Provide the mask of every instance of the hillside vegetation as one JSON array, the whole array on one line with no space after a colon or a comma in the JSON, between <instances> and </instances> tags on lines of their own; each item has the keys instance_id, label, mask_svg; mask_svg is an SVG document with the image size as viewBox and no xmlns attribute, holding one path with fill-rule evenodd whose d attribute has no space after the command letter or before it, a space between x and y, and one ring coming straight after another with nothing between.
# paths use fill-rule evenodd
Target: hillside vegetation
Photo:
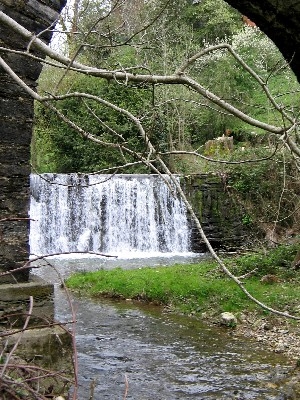
<instances>
[{"instance_id":1,"label":"hillside vegetation","mask_svg":"<svg viewBox=\"0 0 300 400\"><path fill-rule=\"evenodd\" d=\"M214 105L186 87L177 85L157 85L122 83L115 80L108 81L70 71L66 74L51 66L46 66L39 83L39 91L52 93L83 92L96 95L130 112L138 118L155 148L172 172L183 174L204 173L211 172L221 175L229 194L242 203L247 211L243 222L263 230L274 244L299 233L299 169L292 155L282 145L277 136L251 126ZM193 5L187 0L174 6L173 1L161 11L159 2L150 2L126 15L126 24L120 25L120 16L111 15L96 25L100 32L107 30L108 25L116 29L110 37L110 47L106 35L91 36L89 46L80 46L86 39L83 33L93 26L95 13L104 13L105 4L93 2L79 14L77 25L81 27L81 34L68 36L65 52L88 64L112 69L165 74L173 73L192 55L214 44L229 43L248 65L266 82L274 100L280 105L280 110L276 109L259 84L224 48L204 54L190 67L189 74L206 88L254 118L268 123L282 125L282 109L296 118L299 112L299 85L289 67L275 46L257 27L245 25L240 14L223 1L204 0ZM32 162L34 171L66 173L75 172L103 172L148 173L151 169L140 163L136 163L145 152L146 142L140 136L134 123L123 114L93 100L71 97L56 103L56 108L81 129L92 134L99 140L98 144L92 143L58 118L53 110L36 105L34 138L32 144ZM233 138L233 147L229 149L215 142L208 147L206 142L224 135ZM257 162L233 164L235 161L262 160ZM221 163L216 160L228 161L232 164Z\"/></svg>"}]
</instances>

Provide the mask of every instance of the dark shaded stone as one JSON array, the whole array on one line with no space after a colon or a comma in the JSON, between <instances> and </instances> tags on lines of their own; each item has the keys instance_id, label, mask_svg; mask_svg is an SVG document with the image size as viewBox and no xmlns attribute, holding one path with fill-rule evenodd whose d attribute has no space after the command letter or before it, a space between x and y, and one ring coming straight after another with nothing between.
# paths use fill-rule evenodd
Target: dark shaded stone
<instances>
[{"instance_id":1,"label":"dark shaded stone","mask_svg":"<svg viewBox=\"0 0 300 400\"><path fill-rule=\"evenodd\" d=\"M16 54L10 53L5 53L2 57L7 63L8 65L13 66L13 69L15 73L33 81L37 80L41 72L42 68L42 67L41 63L27 57Z\"/></svg>"},{"instance_id":2,"label":"dark shaded stone","mask_svg":"<svg viewBox=\"0 0 300 400\"><path fill-rule=\"evenodd\" d=\"M10 117L8 118L5 114L4 116L0 114L0 123L1 141L0 145L6 145L7 151L8 153L10 150L9 145L29 145L27 156L27 161L29 166L30 151L30 147L32 131L32 124L33 120L29 119ZM16 154L15 162L20 162Z\"/></svg>"},{"instance_id":3,"label":"dark shaded stone","mask_svg":"<svg viewBox=\"0 0 300 400\"><path fill-rule=\"evenodd\" d=\"M48 283L39 277L33 275L28 282L16 284L4 284L0 285L0 332L1 330L1 326L7 326L7 324L14 328L19 328L23 326L28 312L29 300L31 295L33 298L33 308L29 324L31 325L40 325L45 323L45 317L51 321L54 317L54 304L53 299L54 289L53 284Z\"/></svg>"},{"instance_id":4,"label":"dark shaded stone","mask_svg":"<svg viewBox=\"0 0 300 400\"><path fill-rule=\"evenodd\" d=\"M29 257L29 224L28 215L30 198L29 187L30 161L30 148L34 115L33 100L22 88L18 86L4 70L0 69L0 283L9 282L27 282L29 274L29 269L23 269L10 273L14 269L22 267ZM52 33L48 31L43 32L55 22L65 1L11 0L0 0L0 9L34 34L44 32L40 37L47 43L51 38ZM41 63L33 59L14 53L10 53L4 50L0 52L3 58L12 68L33 90L36 86L36 82L42 69ZM28 43L17 34L13 32L2 23L0 29L0 46L15 50L27 50Z\"/></svg>"},{"instance_id":5,"label":"dark shaded stone","mask_svg":"<svg viewBox=\"0 0 300 400\"><path fill-rule=\"evenodd\" d=\"M192 175L181 178L181 183L188 198L200 222L204 232L213 247L217 249L231 250L236 249L246 242L249 237L249 233L242 221L242 216L244 215L244 211L240 205L235 201L225 189L223 179L217 175L209 174ZM191 235L191 250L197 252L203 252L207 251L206 245L201 237L199 232L194 222L190 220L192 234Z\"/></svg>"}]
</instances>

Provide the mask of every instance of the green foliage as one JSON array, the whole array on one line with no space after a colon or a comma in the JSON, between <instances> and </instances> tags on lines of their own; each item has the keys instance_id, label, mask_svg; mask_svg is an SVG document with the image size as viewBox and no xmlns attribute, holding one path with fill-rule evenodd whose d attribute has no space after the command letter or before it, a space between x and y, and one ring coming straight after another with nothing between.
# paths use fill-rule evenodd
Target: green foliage
<instances>
[{"instance_id":1,"label":"green foliage","mask_svg":"<svg viewBox=\"0 0 300 400\"><path fill-rule=\"evenodd\" d=\"M251 168L249 168L249 163L237 165L231 168L230 179L229 183L239 192L251 199L251 201L257 203L263 199L267 195L273 192L274 186L278 187L278 183L276 179L269 179L276 173L276 178L281 175L280 160L270 160L251 164ZM260 155L266 154L265 152L261 151ZM256 152L254 157L258 157L258 152ZM253 152L251 152L251 156L253 157ZM249 155L250 151L247 152Z\"/></svg>"},{"instance_id":2,"label":"green foliage","mask_svg":"<svg viewBox=\"0 0 300 400\"><path fill-rule=\"evenodd\" d=\"M267 160L254 163L243 163L232 166L227 166L226 170L228 174L228 184L231 189L233 194L237 195L247 209L243 223L255 222L259 224L259 220L263 217L263 223L273 223L277 221L278 228L296 226L298 216L297 209L299 188L300 189L297 170L294 165L294 159L287 153L281 152ZM267 157L270 153L271 149L269 147L265 148L261 146L254 150L252 149L244 150L231 158L244 159L251 159Z\"/></svg>"},{"instance_id":3,"label":"green foliage","mask_svg":"<svg viewBox=\"0 0 300 400\"><path fill-rule=\"evenodd\" d=\"M126 18L126 24L120 24L120 13L112 14L107 18L101 19L107 4L102 2L82 3L79 14L80 34L74 35L72 47L78 48L86 32L93 32L85 40L91 45L80 47L79 60L103 68L160 74L174 73L187 58L214 43L230 42L237 53L264 79L281 107L292 115L299 113L299 85L274 45L258 28L243 27L240 14L223 1L203 0L195 3L188 0L172 2L146 2L143 7L133 10ZM226 112L185 87L174 85L135 86L112 82L108 83L89 77L76 77L71 73L60 85L61 92L78 91L96 94L130 111L140 119L153 143L159 151L178 150L192 150L204 145L207 140L221 136L228 129L234 133L234 142L240 133L247 135L252 130L259 135L265 134ZM51 171L62 172L80 171L85 172L99 170L134 159L123 152L100 145L91 144L58 120L50 110L43 110L37 105L36 124L32 155L33 164L41 172ZM282 116L270 103L262 89L246 70L226 50L217 50L202 57L186 72L207 88L245 113L266 123L283 125ZM132 150L142 153L145 147L134 127L124 116L88 100L87 105L93 109L101 120L123 137L123 142ZM102 140L117 142L109 130L91 116L83 101L73 98L59 103L59 109L80 126ZM198 172L202 164L192 158L171 157L166 160L174 172ZM52 69L46 69L40 85L41 89L51 93L56 72ZM240 193L247 191L247 185L251 185L251 176L246 183L246 177L239 182L244 188L236 186ZM218 167L205 165L210 170ZM126 171L139 172L140 168ZM143 29L150 21L154 23ZM264 176L256 171L255 176Z\"/></svg>"},{"instance_id":4,"label":"green foliage","mask_svg":"<svg viewBox=\"0 0 300 400\"><path fill-rule=\"evenodd\" d=\"M186 303L188 299L197 300L200 304L205 301L208 295L213 294L219 296L224 294L224 286L221 280L213 281L205 276L213 265L209 264L201 268L197 265L179 266L160 268L146 268L130 271L119 268L109 271L103 270L91 273L75 274L68 279L67 285L72 288L76 288L93 296L120 296L124 298L131 298L143 301L154 302L165 305L169 304Z\"/></svg>"},{"instance_id":5,"label":"green foliage","mask_svg":"<svg viewBox=\"0 0 300 400\"><path fill-rule=\"evenodd\" d=\"M35 168L40 172L91 172L134 161L134 159L118 148L113 148L100 144L96 144L79 135L74 129L59 119L54 111L37 104L36 109L36 120L32 155ZM117 144L116 135L112 134L111 130L115 131L123 144L127 147L138 152L144 151L145 145L136 128L125 115L93 100L82 99L74 96L56 103L56 107L69 119L85 131L93 135L100 141ZM74 77L72 73L64 83L64 87L70 86L70 91L86 93L97 95L118 106L126 109L137 115L143 110L147 108L151 98L151 89L120 85L114 82L109 82L86 76ZM90 110L98 117L92 117Z\"/></svg>"},{"instance_id":6,"label":"green foliage","mask_svg":"<svg viewBox=\"0 0 300 400\"><path fill-rule=\"evenodd\" d=\"M237 31L242 28L242 21L240 13L235 10L222 0L201 0L203 1L194 2L185 9L184 14L186 21L192 25L194 30L195 38L199 43L206 42L212 43L217 39L228 39Z\"/></svg>"},{"instance_id":7,"label":"green foliage","mask_svg":"<svg viewBox=\"0 0 300 400\"><path fill-rule=\"evenodd\" d=\"M297 276L296 272L291 270L291 266L299 247L298 243L293 245L281 245L268 251L261 251L238 258L234 259L229 262L234 271L238 271L239 274L243 274L248 272L255 268L257 268L255 275L259 277L262 277L267 274L278 275L279 278L287 278L291 277L293 278Z\"/></svg>"},{"instance_id":8,"label":"green foliage","mask_svg":"<svg viewBox=\"0 0 300 400\"><path fill-rule=\"evenodd\" d=\"M261 87L253 78L233 57L227 50L222 49L207 54L198 60L193 71L194 77L217 95L250 116L270 124L282 125L282 115L270 103ZM229 41L234 49L242 58L261 78L267 82L271 93L285 111L294 113L299 103L299 85L294 75L288 67L275 45L257 28L245 27L233 34ZM234 132L245 132L253 131L259 134L265 134L258 129L251 127L239 119L204 101L204 107L199 108L195 131L193 135L194 142L200 145L209 139L220 136L228 129Z\"/></svg>"},{"instance_id":9,"label":"green foliage","mask_svg":"<svg viewBox=\"0 0 300 400\"><path fill-rule=\"evenodd\" d=\"M247 226L252 224L253 222L253 218L248 214L244 214L242 218L242 221L243 225L247 225Z\"/></svg>"}]
</instances>

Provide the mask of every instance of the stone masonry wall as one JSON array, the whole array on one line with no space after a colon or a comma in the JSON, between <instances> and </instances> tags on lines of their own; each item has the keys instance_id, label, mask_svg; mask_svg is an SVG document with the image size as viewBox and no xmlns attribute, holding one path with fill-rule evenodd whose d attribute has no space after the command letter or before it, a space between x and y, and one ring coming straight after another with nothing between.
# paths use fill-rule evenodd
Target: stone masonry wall
<instances>
[{"instance_id":1,"label":"stone masonry wall","mask_svg":"<svg viewBox=\"0 0 300 400\"><path fill-rule=\"evenodd\" d=\"M242 218L245 212L240 205L236 203L227 191L221 177L213 174L208 174L198 175L189 175L181 179L181 183L188 198L202 226L204 231L214 248L227 250L239 248L243 243L247 242L248 234L246 227L243 223ZM206 246L200 236L194 223L191 221L192 234L191 243L191 250L197 252L202 252L207 251Z\"/></svg>"},{"instance_id":2,"label":"stone masonry wall","mask_svg":"<svg viewBox=\"0 0 300 400\"><path fill-rule=\"evenodd\" d=\"M30 148L32 133L34 109L32 100L0 67L0 273L20 267L28 259L29 253L28 239L29 235L29 223L28 219L29 199ZM43 31L57 19L60 11L64 4L64 0L0 0L0 10L7 14L32 32L37 33ZM0 50L0 55L25 82L36 89L36 82L40 74L42 66L39 62L24 56ZM26 50L27 45L21 37L12 31L6 26L0 25L0 47L16 50ZM15 281L28 281L29 270L24 270L14 274L14 278L10 275L0 277L0 283ZM49 42L51 38L51 32L45 32L41 37L45 42Z\"/></svg>"}]
</instances>

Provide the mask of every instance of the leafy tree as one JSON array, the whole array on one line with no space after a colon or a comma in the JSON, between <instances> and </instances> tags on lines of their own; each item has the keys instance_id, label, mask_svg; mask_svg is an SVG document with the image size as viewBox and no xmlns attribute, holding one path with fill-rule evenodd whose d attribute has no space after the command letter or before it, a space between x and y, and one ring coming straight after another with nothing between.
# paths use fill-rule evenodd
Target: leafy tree
<instances>
[{"instance_id":1,"label":"leafy tree","mask_svg":"<svg viewBox=\"0 0 300 400\"><path fill-rule=\"evenodd\" d=\"M126 71L135 73L172 74L182 62L200 49L208 47L212 43L220 44L226 39L254 71L267 80L273 91L284 100L284 104L297 104L297 83L291 72L284 64L282 57L272 42L256 28L242 27L241 15L220 0L216 4L210 0L204 0L193 5L190 1L179 2L176 8L172 1L162 4L155 1L147 3L140 7L142 2L137 1L138 6L130 9L133 13L127 16L124 8L113 8L108 12L106 3L92 3L88 8L84 2L76 3L78 7L76 25L78 34L74 35L73 47L77 49L77 58L97 66L104 67L118 71ZM177 86L155 85L139 88L128 85L126 89L120 84L110 84L104 91L105 84L101 83L93 92L117 100L116 104L125 105L130 97L129 108L134 111L139 109L141 96L146 100L143 104L144 115L143 122L161 151L188 150L195 146L202 146L207 140L220 136L227 130L235 132L254 131L248 125L217 106L212 106L209 100L198 101L198 94ZM263 93L260 86L243 67L223 48L207 54L197 61L190 70L191 75L204 86L212 88L220 98L230 102L244 112L249 113L258 118L267 118L269 123L276 123L281 117ZM101 164L99 160L99 151L89 150L83 139L78 139L64 133L58 135L59 128L52 132L48 117L44 126L38 112L35 139L39 143L34 152L39 170L55 169L55 158L59 164L58 171L101 169L116 161L120 163L120 153L114 149L115 159L107 149L101 151ZM129 128L127 124L107 118L107 109L103 111L106 121L114 121L113 126L123 131ZM81 90L90 90L91 80L86 79L84 83L71 83ZM80 102L67 107L69 115L72 109L82 110L83 114L89 112ZM45 153L43 158L41 147L41 126L49 133L44 141ZM48 78L45 90L49 90L52 84ZM180 167L172 163L172 168L180 172ZM61 141L67 146L62 153ZM110 95L116 87L118 95ZM73 165L71 159L75 157Z\"/></svg>"},{"instance_id":2,"label":"leafy tree","mask_svg":"<svg viewBox=\"0 0 300 400\"><path fill-rule=\"evenodd\" d=\"M89 172L101 170L112 166L136 161L133 157L123 152L117 144L114 132L118 132L118 137L125 146L133 147L139 152L143 152L146 144L138 137L135 127L121 114L91 100L83 100L74 96L61 101L57 106L69 119L86 130L93 133L102 143L95 145L83 137L77 136L71 126L61 123L53 110L36 105L36 125L33 144L33 164L36 170L43 172ZM62 90L71 89L78 92L87 91L91 94L103 97L121 107L127 106L133 112L138 114L149 106L151 99L151 88L120 84L83 76L75 79L72 73L64 80ZM135 167L135 171L142 171L141 167ZM105 145L106 142L111 143L113 147ZM52 68L47 72L52 74ZM95 117L91 118L91 112Z\"/></svg>"},{"instance_id":3,"label":"leafy tree","mask_svg":"<svg viewBox=\"0 0 300 400\"><path fill-rule=\"evenodd\" d=\"M184 12L184 17L187 23L192 24L196 42L201 43L205 42L212 43L217 40L230 39L233 34L238 32L242 27L242 19L240 13L231 7L223 0L201 0L199 1L195 1L186 8Z\"/></svg>"}]
</instances>

